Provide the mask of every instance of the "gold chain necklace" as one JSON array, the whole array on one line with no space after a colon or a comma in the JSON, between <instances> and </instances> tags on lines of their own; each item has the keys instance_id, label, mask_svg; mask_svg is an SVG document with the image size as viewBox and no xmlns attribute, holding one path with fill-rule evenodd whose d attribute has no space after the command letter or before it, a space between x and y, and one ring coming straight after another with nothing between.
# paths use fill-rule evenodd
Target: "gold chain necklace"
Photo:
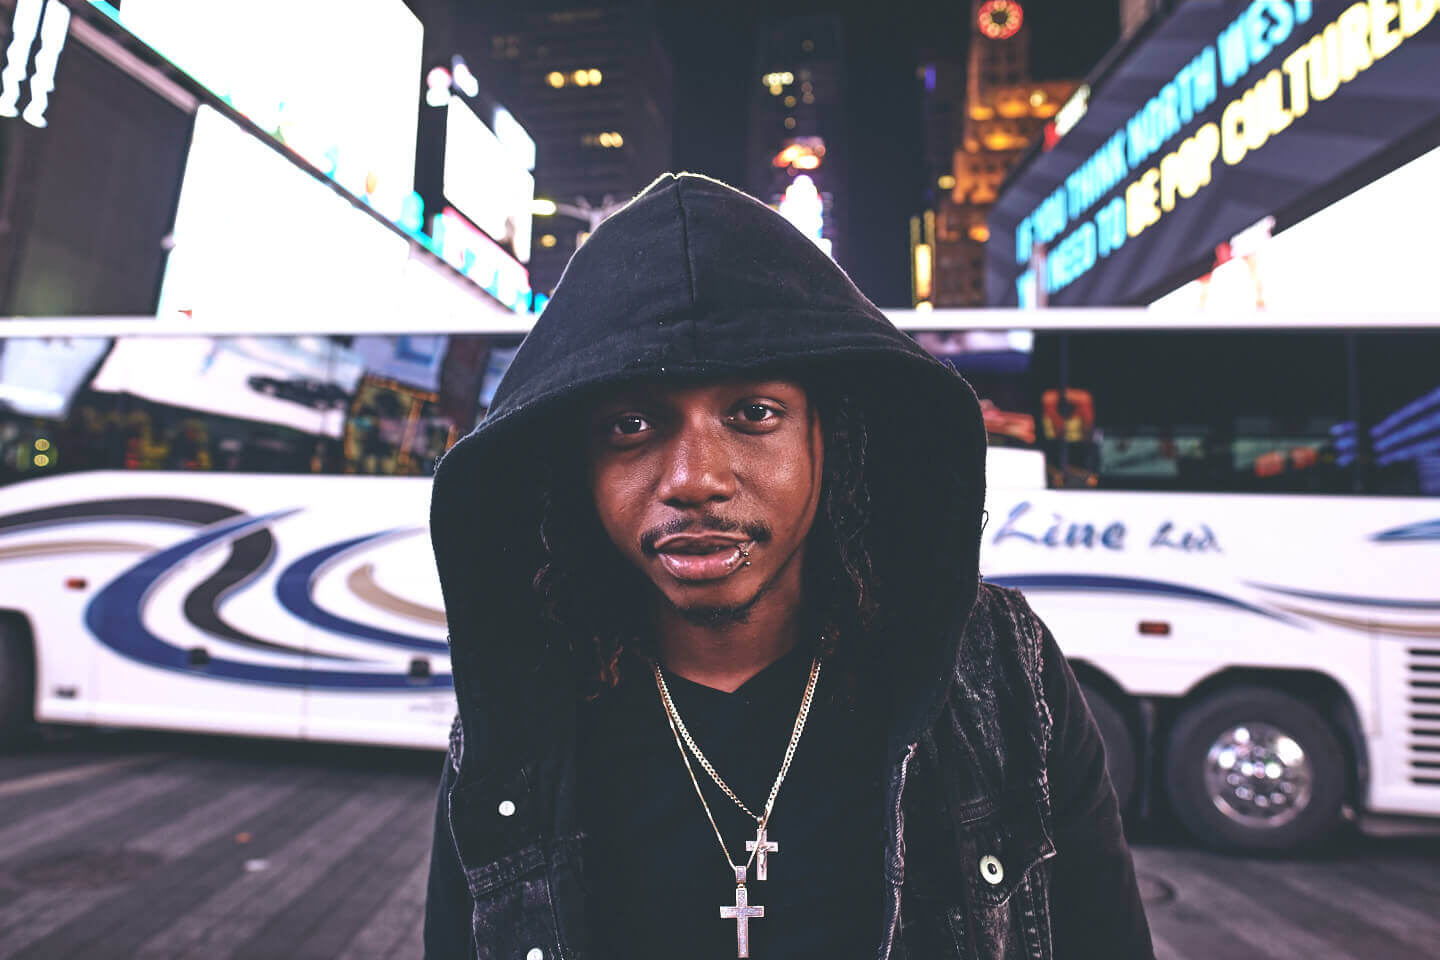
<instances>
[{"instance_id":1,"label":"gold chain necklace","mask_svg":"<svg viewBox=\"0 0 1440 960\"><path fill-rule=\"evenodd\" d=\"M720 906L720 918L737 920L737 957L748 958L748 923L750 919L764 917L764 906L749 906L746 885L749 867L758 859L757 881L767 879L768 854L778 852L778 843L767 839L767 826L779 789L785 778L806 722L820 672L820 659L813 658L809 679L780 770L765 804L763 815L757 815L746 806L718 773L690 734L673 703L658 661L652 661L651 665L671 729L690 777L728 864L734 872L736 885L735 906ZM702 767L721 790L758 824L757 839L745 844L751 855L744 865L734 863L696 778L686 749L687 745Z\"/></svg>"}]
</instances>

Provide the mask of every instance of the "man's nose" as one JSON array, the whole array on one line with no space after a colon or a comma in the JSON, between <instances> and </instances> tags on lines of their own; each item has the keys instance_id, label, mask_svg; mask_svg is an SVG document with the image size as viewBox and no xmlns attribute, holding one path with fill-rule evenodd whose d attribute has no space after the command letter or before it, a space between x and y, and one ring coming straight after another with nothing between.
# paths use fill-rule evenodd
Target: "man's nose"
<instances>
[{"instance_id":1,"label":"man's nose","mask_svg":"<svg viewBox=\"0 0 1440 960\"><path fill-rule=\"evenodd\" d=\"M727 500L734 495L736 483L730 450L720 433L723 428L702 424L688 424L674 433L668 442L657 495L666 504L678 507L697 506L713 501Z\"/></svg>"}]
</instances>

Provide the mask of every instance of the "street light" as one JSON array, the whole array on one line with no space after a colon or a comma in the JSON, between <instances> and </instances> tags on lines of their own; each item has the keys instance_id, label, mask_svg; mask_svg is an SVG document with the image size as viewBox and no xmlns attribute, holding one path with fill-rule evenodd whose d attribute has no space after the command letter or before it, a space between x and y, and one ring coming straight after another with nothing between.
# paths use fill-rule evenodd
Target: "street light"
<instances>
[{"instance_id":1,"label":"street light","mask_svg":"<svg viewBox=\"0 0 1440 960\"><path fill-rule=\"evenodd\" d=\"M536 216L548 216L558 214L582 221L588 224L588 232L592 232L608 217L626 205L628 201L605 194L599 206L594 206L584 197L576 197L573 203L561 202L538 198L532 203L532 213Z\"/></svg>"}]
</instances>

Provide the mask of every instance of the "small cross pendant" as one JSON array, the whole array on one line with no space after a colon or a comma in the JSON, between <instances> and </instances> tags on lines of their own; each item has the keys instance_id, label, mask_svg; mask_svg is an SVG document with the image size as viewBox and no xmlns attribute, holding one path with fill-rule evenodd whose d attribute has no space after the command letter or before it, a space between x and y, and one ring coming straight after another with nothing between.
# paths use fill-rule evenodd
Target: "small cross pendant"
<instances>
[{"instance_id":1,"label":"small cross pendant","mask_svg":"<svg viewBox=\"0 0 1440 960\"><path fill-rule=\"evenodd\" d=\"M748 896L746 888L746 866L736 866L735 870L736 884L736 904L732 906L720 906L720 915L722 919L733 919L737 921L737 958L749 958L748 926L750 918L764 918L765 911L763 906L752 906L748 904Z\"/></svg>"},{"instance_id":2,"label":"small cross pendant","mask_svg":"<svg viewBox=\"0 0 1440 960\"><path fill-rule=\"evenodd\" d=\"M778 852L778 842L767 841L767 832L765 826L759 826L757 840L746 841L746 852L756 851L756 880L768 880L767 872L768 854Z\"/></svg>"}]
</instances>

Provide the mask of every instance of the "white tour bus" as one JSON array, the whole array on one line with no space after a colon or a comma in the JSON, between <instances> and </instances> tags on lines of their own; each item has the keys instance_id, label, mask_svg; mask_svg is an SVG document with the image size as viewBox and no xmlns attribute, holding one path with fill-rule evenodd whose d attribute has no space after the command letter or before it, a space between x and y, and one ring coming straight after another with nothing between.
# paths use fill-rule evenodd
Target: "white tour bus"
<instances>
[{"instance_id":1,"label":"white tour bus","mask_svg":"<svg viewBox=\"0 0 1440 960\"><path fill-rule=\"evenodd\" d=\"M968 378L981 396L992 443L982 572L988 580L1022 589L1066 649L1106 739L1112 777L1127 809L1167 808L1207 842L1244 850L1303 846L1351 812L1371 817L1440 816L1440 319L1393 317L1254 317L1230 321L1128 310L893 313L895 323ZM429 476L437 456L479 419L528 324L501 318L494 327L373 328L252 322L223 329L155 319L0 320L0 734L37 720L428 747L443 747L453 709L442 604L426 534Z\"/></svg>"}]
</instances>

